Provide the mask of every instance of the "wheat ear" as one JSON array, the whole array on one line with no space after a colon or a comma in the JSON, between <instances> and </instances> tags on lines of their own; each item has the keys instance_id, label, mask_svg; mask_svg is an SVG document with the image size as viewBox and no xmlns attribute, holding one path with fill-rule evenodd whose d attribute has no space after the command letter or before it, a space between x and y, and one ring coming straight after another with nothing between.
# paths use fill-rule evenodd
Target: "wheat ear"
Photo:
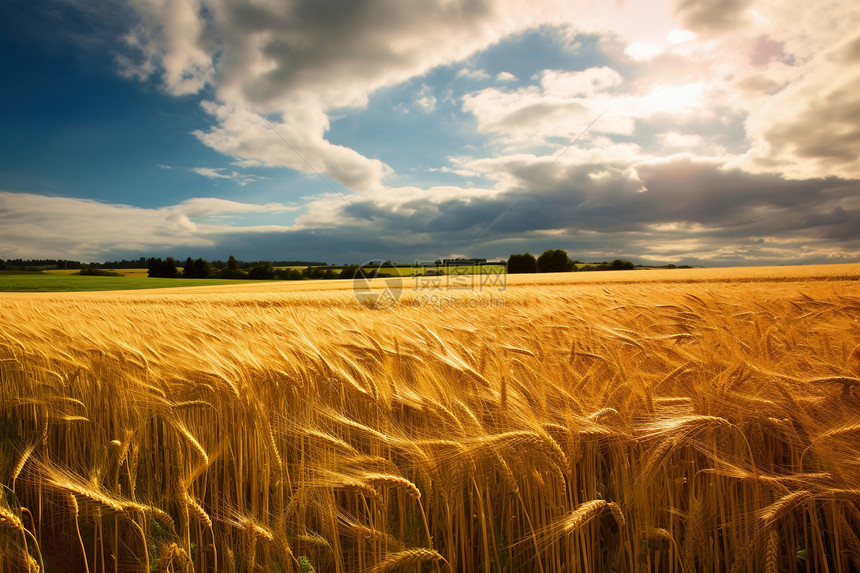
<instances>
[{"instance_id":1,"label":"wheat ear","mask_svg":"<svg viewBox=\"0 0 860 573\"><path fill-rule=\"evenodd\" d=\"M428 561L444 561L444 559L437 551L426 548L413 548L389 554L387 558L369 569L367 573L383 573L397 568Z\"/></svg>"},{"instance_id":2,"label":"wheat ear","mask_svg":"<svg viewBox=\"0 0 860 573\"><path fill-rule=\"evenodd\" d=\"M768 536L765 556L764 573L778 573L778 560L779 536L776 530L772 528L769 532Z\"/></svg>"}]
</instances>

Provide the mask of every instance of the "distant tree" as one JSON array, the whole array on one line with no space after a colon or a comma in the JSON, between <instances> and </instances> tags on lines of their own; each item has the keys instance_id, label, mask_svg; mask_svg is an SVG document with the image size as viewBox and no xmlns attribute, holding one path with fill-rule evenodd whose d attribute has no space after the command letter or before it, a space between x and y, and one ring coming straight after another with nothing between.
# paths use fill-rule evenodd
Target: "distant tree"
<instances>
[{"instance_id":1,"label":"distant tree","mask_svg":"<svg viewBox=\"0 0 860 573\"><path fill-rule=\"evenodd\" d=\"M177 278L181 276L180 272L177 268L176 261L172 257L168 257L161 263L160 270L160 276L164 278Z\"/></svg>"},{"instance_id":2,"label":"distant tree","mask_svg":"<svg viewBox=\"0 0 860 573\"><path fill-rule=\"evenodd\" d=\"M283 280L302 280L303 278L302 272L297 269L284 268L276 271L276 275L278 279Z\"/></svg>"},{"instance_id":3,"label":"distant tree","mask_svg":"<svg viewBox=\"0 0 860 573\"><path fill-rule=\"evenodd\" d=\"M247 276L245 272L241 270L239 262L231 255L228 260L221 274L222 278L244 278Z\"/></svg>"},{"instance_id":4,"label":"distant tree","mask_svg":"<svg viewBox=\"0 0 860 573\"><path fill-rule=\"evenodd\" d=\"M512 274L523 273L534 273L538 270L536 258L528 252L523 254L512 254L509 258L507 264L507 272Z\"/></svg>"},{"instance_id":5,"label":"distant tree","mask_svg":"<svg viewBox=\"0 0 860 573\"><path fill-rule=\"evenodd\" d=\"M159 258L150 258L147 260L148 274L149 277L161 277L161 272L162 260Z\"/></svg>"},{"instance_id":6,"label":"distant tree","mask_svg":"<svg viewBox=\"0 0 860 573\"><path fill-rule=\"evenodd\" d=\"M194 261L189 256L185 262L182 272L182 278L195 278L194 267Z\"/></svg>"},{"instance_id":7,"label":"distant tree","mask_svg":"<svg viewBox=\"0 0 860 573\"><path fill-rule=\"evenodd\" d=\"M267 261L263 261L250 268L248 272L248 278L256 280L269 280L275 278L275 270L271 262Z\"/></svg>"},{"instance_id":8,"label":"distant tree","mask_svg":"<svg viewBox=\"0 0 860 573\"><path fill-rule=\"evenodd\" d=\"M614 259L610 265L612 270L634 270L635 268L634 264L630 260Z\"/></svg>"},{"instance_id":9,"label":"distant tree","mask_svg":"<svg viewBox=\"0 0 860 573\"><path fill-rule=\"evenodd\" d=\"M199 258L194 261L193 267L194 269L194 278L208 278L212 273L212 267L210 263L202 258Z\"/></svg>"},{"instance_id":10,"label":"distant tree","mask_svg":"<svg viewBox=\"0 0 860 573\"><path fill-rule=\"evenodd\" d=\"M351 279L355 278L356 273L358 270L358 265L347 265L343 267L340 273L339 278L344 279Z\"/></svg>"},{"instance_id":11,"label":"distant tree","mask_svg":"<svg viewBox=\"0 0 860 573\"><path fill-rule=\"evenodd\" d=\"M6 270L7 266L7 265L5 261L6 260L0 259L0 271L5 270Z\"/></svg>"},{"instance_id":12,"label":"distant tree","mask_svg":"<svg viewBox=\"0 0 860 573\"><path fill-rule=\"evenodd\" d=\"M304 277L312 279L319 279L323 278L324 274L324 270L320 267L313 266L309 266L302 271Z\"/></svg>"},{"instance_id":13,"label":"distant tree","mask_svg":"<svg viewBox=\"0 0 860 573\"><path fill-rule=\"evenodd\" d=\"M564 272L573 270L575 266L563 249L552 249L546 251L537 258L537 270L542 273L557 272Z\"/></svg>"}]
</instances>

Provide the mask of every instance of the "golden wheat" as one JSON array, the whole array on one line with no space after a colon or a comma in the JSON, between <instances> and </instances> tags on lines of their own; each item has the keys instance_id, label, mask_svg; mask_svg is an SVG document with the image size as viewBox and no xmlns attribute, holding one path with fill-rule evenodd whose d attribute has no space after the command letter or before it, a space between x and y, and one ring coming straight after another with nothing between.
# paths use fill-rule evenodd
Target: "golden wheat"
<instances>
[{"instance_id":1,"label":"golden wheat","mask_svg":"<svg viewBox=\"0 0 860 573\"><path fill-rule=\"evenodd\" d=\"M426 548L416 548L405 550L390 554L382 561L373 567L368 569L368 573L383 573L399 567L405 567L409 565L429 561L440 561L444 559L439 553L434 550Z\"/></svg>"},{"instance_id":2,"label":"golden wheat","mask_svg":"<svg viewBox=\"0 0 860 573\"><path fill-rule=\"evenodd\" d=\"M606 570L702 571L755 570L850 572L857 569L860 485L860 327L857 323L859 267L712 271L632 272L620 283L610 275L512 277L502 306L427 308L411 304L408 280L403 303L382 313L358 305L347 282L248 285L166 292L8 294L0 298L0 502L0 571L26 569L40 546L53 548L44 565L58 571L53 554L66 553L94 573L149 567L178 571L295 571L313 566L319 572L411 570L576 573Z\"/></svg>"}]
</instances>

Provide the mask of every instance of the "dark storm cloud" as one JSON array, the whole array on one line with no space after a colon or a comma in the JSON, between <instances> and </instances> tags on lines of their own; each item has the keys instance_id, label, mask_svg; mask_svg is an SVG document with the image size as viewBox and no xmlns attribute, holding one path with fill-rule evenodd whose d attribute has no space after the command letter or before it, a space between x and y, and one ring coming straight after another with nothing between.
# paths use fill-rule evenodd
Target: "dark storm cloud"
<instances>
[{"instance_id":1,"label":"dark storm cloud","mask_svg":"<svg viewBox=\"0 0 860 573\"><path fill-rule=\"evenodd\" d=\"M412 213L367 201L344 207L343 214L346 219L370 221L379 228L402 230L402 237L422 236L445 252L471 247L470 251L485 251L491 243L517 239L520 244L542 245L548 242L540 234L552 232L558 245L644 257L646 243L669 240L707 240L709 251L746 245L760 247L768 241L793 241L800 245L824 241L860 245L860 182L833 178L790 181L774 175L755 175L736 170L722 170L717 164L680 158L637 167L639 181L623 170L604 172L601 177L591 177L597 166L555 166L550 176L539 177L544 166L513 161L506 169L515 182L509 191L491 198L474 197L435 202L429 199L413 200L406 205ZM681 245L678 252L691 256L703 255ZM672 248L663 248L666 256L673 255Z\"/></svg>"}]
</instances>

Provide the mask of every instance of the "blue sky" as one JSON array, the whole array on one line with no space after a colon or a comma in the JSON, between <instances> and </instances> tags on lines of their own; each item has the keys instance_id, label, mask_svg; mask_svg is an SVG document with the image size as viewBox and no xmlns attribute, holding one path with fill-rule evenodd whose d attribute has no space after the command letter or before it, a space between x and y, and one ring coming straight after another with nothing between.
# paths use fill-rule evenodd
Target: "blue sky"
<instances>
[{"instance_id":1,"label":"blue sky","mask_svg":"<svg viewBox=\"0 0 860 573\"><path fill-rule=\"evenodd\" d=\"M261 3L248 0L136 0L104 6L94 0L9 1L0 8L0 258L67 258L96 261L141 256L324 260L337 263L382 259L406 261L451 256L507 257L510 253L562 248L581 261L627 257L637 262L731 265L860 261L860 141L855 110L860 106L860 17L853 3L836 1L817 4L740 0L729 5L712 0L638 1L600 5L553 0L473 0Z\"/></svg>"}]
</instances>

